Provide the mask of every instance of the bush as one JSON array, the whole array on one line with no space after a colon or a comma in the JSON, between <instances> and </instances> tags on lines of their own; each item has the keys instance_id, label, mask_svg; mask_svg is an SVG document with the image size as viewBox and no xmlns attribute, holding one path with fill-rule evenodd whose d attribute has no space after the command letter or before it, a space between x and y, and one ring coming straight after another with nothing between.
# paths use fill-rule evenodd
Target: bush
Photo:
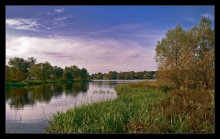
<instances>
[{"instance_id":1,"label":"bush","mask_svg":"<svg viewBox=\"0 0 220 139\"><path fill-rule=\"evenodd\" d=\"M159 87L162 92L166 93L170 90L174 89L174 87L171 87L173 86L162 84L164 85L160 85L160 87Z\"/></svg>"}]
</instances>

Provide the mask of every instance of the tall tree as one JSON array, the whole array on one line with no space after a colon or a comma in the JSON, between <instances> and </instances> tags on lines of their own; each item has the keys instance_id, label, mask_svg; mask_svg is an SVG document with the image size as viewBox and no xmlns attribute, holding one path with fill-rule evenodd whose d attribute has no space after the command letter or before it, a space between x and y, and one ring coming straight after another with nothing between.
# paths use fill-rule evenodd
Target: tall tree
<instances>
[{"instance_id":1,"label":"tall tree","mask_svg":"<svg viewBox=\"0 0 220 139\"><path fill-rule=\"evenodd\" d=\"M82 68L80 71L80 75L81 79L87 79L89 74L85 68Z\"/></svg>"},{"instance_id":2,"label":"tall tree","mask_svg":"<svg viewBox=\"0 0 220 139\"><path fill-rule=\"evenodd\" d=\"M60 67L54 66L53 69L55 78L58 79L62 77L63 75L64 70Z\"/></svg>"},{"instance_id":3,"label":"tall tree","mask_svg":"<svg viewBox=\"0 0 220 139\"><path fill-rule=\"evenodd\" d=\"M43 79L44 80L52 78L51 77L52 74L53 76L53 68L50 64L49 62L45 62L41 64L42 80Z\"/></svg>"},{"instance_id":4,"label":"tall tree","mask_svg":"<svg viewBox=\"0 0 220 139\"><path fill-rule=\"evenodd\" d=\"M174 29L168 31L165 38L158 42L156 49L156 59L159 63L158 65L158 69L161 71L159 75L161 79L162 78L167 79L173 82L176 86L176 88L179 88L181 84L182 81L180 77L181 72L181 68L180 68L182 63L181 58L183 55L184 48L185 44L184 44L187 38L186 33L179 25Z\"/></svg>"},{"instance_id":5,"label":"tall tree","mask_svg":"<svg viewBox=\"0 0 220 139\"><path fill-rule=\"evenodd\" d=\"M30 74L29 73L30 77L34 77L38 79L42 79L43 78L42 75L43 77L42 72L42 63L37 63L39 64L35 64L31 67Z\"/></svg>"},{"instance_id":6,"label":"tall tree","mask_svg":"<svg viewBox=\"0 0 220 139\"><path fill-rule=\"evenodd\" d=\"M72 81L74 77L71 67L65 67L64 72L64 76L66 80Z\"/></svg>"},{"instance_id":7,"label":"tall tree","mask_svg":"<svg viewBox=\"0 0 220 139\"><path fill-rule=\"evenodd\" d=\"M96 75L96 79L103 79L103 74L100 72L99 71Z\"/></svg>"},{"instance_id":8,"label":"tall tree","mask_svg":"<svg viewBox=\"0 0 220 139\"><path fill-rule=\"evenodd\" d=\"M193 82L195 82L204 88L208 88L213 87L214 83L214 49L215 45L214 36L214 30L212 29L211 22L208 18L202 18L200 21L199 25L196 26L190 30L189 35L191 47L193 54L191 55L191 59L190 63L192 64L186 65L192 67L191 73L189 77Z\"/></svg>"},{"instance_id":9,"label":"tall tree","mask_svg":"<svg viewBox=\"0 0 220 139\"><path fill-rule=\"evenodd\" d=\"M117 72L115 71L110 71L108 74L108 79L116 79L117 75Z\"/></svg>"},{"instance_id":10,"label":"tall tree","mask_svg":"<svg viewBox=\"0 0 220 139\"><path fill-rule=\"evenodd\" d=\"M202 18L199 25L196 26L187 32L182 29L179 25L174 29L170 30L166 33L166 37L159 41L156 47L156 59L158 63L158 77L161 79L170 81L176 85L176 88L180 88L180 86L188 86L191 84L196 84L196 85L200 84L200 87L206 87L210 85L214 77L214 32L211 27L211 21L206 18Z\"/></svg>"},{"instance_id":11,"label":"tall tree","mask_svg":"<svg viewBox=\"0 0 220 139\"><path fill-rule=\"evenodd\" d=\"M80 76L80 70L76 65L72 65L70 68L71 71L74 76L75 77L72 77L77 79L78 78L79 80Z\"/></svg>"},{"instance_id":12,"label":"tall tree","mask_svg":"<svg viewBox=\"0 0 220 139\"><path fill-rule=\"evenodd\" d=\"M26 73L28 72L28 68L30 68L30 65L28 61L23 59L24 58L15 57L14 58L10 58L8 63L10 67L14 68L19 71Z\"/></svg>"}]
</instances>

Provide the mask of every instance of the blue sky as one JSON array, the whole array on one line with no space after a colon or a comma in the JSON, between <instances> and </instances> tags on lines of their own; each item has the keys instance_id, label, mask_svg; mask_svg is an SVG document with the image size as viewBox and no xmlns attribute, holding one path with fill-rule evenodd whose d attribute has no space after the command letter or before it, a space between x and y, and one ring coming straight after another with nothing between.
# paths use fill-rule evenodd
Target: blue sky
<instances>
[{"instance_id":1,"label":"blue sky","mask_svg":"<svg viewBox=\"0 0 220 139\"><path fill-rule=\"evenodd\" d=\"M132 70L136 71L151 70L157 70L157 65L154 58L155 56L155 49L157 42L163 38L166 31L173 28L179 24L185 29L189 29L199 23L199 19L203 16L208 17L214 22L214 6L7 6L6 9L6 63L9 58L17 56L25 58L32 56L36 57L39 62L49 61L53 65L57 65L63 67L75 64L81 68L83 67L87 68L90 73L101 72L107 72L111 70L120 71L128 71Z\"/></svg>"}]
</instances>

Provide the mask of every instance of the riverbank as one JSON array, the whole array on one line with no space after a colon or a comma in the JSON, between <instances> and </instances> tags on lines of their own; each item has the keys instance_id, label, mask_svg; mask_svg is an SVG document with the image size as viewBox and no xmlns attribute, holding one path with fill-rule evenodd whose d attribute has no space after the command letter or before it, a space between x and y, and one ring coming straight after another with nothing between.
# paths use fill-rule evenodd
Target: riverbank
<instances>
[{"instance_id":1,"label":"riverbank","mask_svg":"<svg viewBox=\"0 0 220 139\"><path fill-rule=\"evenodd\" d=\"M121 84L116 86L117 93L119 95L117 99L88 105L84 105L76 108L72 108L67 111L68 112L55 114L51 120L49 126L45 131L49 133L214 133L214 92L208 91L178 91L166 86L162 86L154 82L143 82L141 83L137 83Z\"/></svg>"},{"instance_id":2,"label":"riverbank","mask_svg":"<svg viewBox=\"0 0 220 139\"><path fill-rule=\"evenodd\" d=\"M66 83L81 82L88 82L91 80L71 80L73 81L65 80L28 80L30 81L26 80L25 81L17 82L6 82L6 88L17 87L22 87L30 85L38 85L48 83Z\"/></svg>"}]
</instances>

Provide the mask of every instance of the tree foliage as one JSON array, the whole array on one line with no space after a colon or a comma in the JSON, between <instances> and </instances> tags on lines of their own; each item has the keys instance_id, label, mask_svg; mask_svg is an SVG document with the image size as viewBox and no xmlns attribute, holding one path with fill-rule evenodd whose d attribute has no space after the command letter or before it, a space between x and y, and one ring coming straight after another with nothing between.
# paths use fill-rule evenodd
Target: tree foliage
<instances>
[{"instance_id":1,"label":"tree foliage","mask_svg":"<svg viewBox=\"0 0 220 139\"><path fill-rule=\"evenodd\" d=\"M89 72L88 74L87 69L83 68L80 70L80 75L81 79L87 79L88 75L89 77Z\"/></svg>"},{"instance_id":2,"label":"tree foliage","mask_svg":"<svg viewBox=\"0 0 220 139\"><path fill-rule=\"evenodd\" d=\"M171 83L175 84L178 89L181 87L188 88L212 88L214 84L214 45L215 47L214 40L214 31L211 26L211 21L206 18L202 18L199 24L188 31L184 31L179 25L174 29L168 31L163 39L159 41L156 47L156 60L158 63L158 78L164 81L168 81Z\"/></svg>"},{"instance_id":3,"label":"tree foliage","mask_svg":"<svg viewBox=\"0 0 220 139\"><path fill-rule=\"evenodd\" d=\"M155 77L155 71L146 71L136 72L132 71L126 72L121 72L111 71L107 73L103 73L99 72L91 75L90 78L93 79L99 79L110 80L119 79L123 80L130 79L154 79Z\"/></svg>"},{"instance_id":4,"label":"tree foliage","mask_svg":"<svg viewBox=\"0 0 220 139\"><path fill-rule=\"evenodd\" d=\"M64 71L61 67L55 66L53 68L55 78L58 79L62 77L64 72Z\"/></svg>"},{"instance_id":5,"label":"tree foliage","mask_svg":"<svg viewBox=\"0 0 220 139\"><path fill-rule=\"evenodd\" d=\"M47 62L36 63L36 59L32 57L30 57L26 60L22 58L16 57L15 58L11 58L8 63L9 64L5 66L6 72L6 81L22 81L26 79L31 80L29 79L34 80L34 79L43 80L58 79L75 80L73 79L79 80L84 79L84 80L88 79L89 75L87 69L83 68L81 69L79 68L75 65L73 65L69 67L62 68L57 66L52 66L49 62L45 61Z\"/></svg>"}]
</instances>

